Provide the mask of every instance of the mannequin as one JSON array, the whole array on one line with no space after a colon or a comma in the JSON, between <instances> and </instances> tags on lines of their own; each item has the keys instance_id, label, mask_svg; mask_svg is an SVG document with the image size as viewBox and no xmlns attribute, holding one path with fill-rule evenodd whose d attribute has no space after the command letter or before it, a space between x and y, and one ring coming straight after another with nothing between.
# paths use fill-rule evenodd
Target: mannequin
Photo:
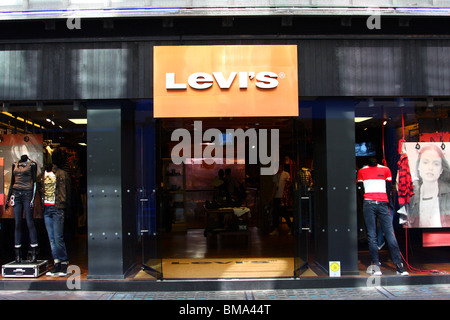
<instances>
[{"instance_id":1,"label":"mannequin","mask_svg":"<svg viewBox=\"0 0 450 320\"><path fill-rule=\"evenodd\" d=\"M390 252L392 261L397 267L397 274L404 276L408 275L408 272L404 270L401 255L395 235L389 205L389 200L387 192L389 192L392 179L392 175L389 168L378 164L376 158L372 158L368 160L368 165L363 167L358 171L357 178L358 183L362 183L364 188L364 192L363 213L366 226L369 247L369 251L372 261L372 265L368 270L375 276L381 276L379 255L377 245L377 219L385 236Z\"/></svg>"},{"instance_id":2,"label":"mannequin","mask_svg":"<svg viewBox=\"0 0 450 320\"><path fill-rule=\"evenodd\" d=\"M45 167L45 171L38 180L39 187L41 198L41 202L44 209L44 220L47 231L54 263L53 268L45 275L52 276L67 276L68 259L67 252L64 240L64 220L65 212L69 208L71 184L69 175L63 170L58 168L57 164L49 164Z\"/></svg>"},{"instance_id":3,"label":"mannequin","mask_svg":"<svg viewBox=\"0 0 450 320\"><path fill-rule=\"evenodd\" d=\"M36 229L34 224L33 213L34 203L36 192L36 182L37 166L35 162L29 159L27 155L22 155L20 159L12 165L12 171L10 187L8 194L5 208L12 206L14 210L15 226L15 260L18 264L22 262L21 249L22 251L21 239L22 235L21 231L22 225L22 218L24 212L27 223L30 239L31 255L30 262L36 262L36 258L38 245Z\"/></svg>"}]
</instances>

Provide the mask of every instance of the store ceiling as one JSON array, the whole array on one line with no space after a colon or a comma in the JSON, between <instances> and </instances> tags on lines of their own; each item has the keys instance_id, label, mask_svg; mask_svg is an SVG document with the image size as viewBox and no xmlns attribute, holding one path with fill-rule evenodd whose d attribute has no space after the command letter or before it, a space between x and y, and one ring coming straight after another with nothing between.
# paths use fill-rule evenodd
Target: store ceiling
<instances>
[{"instance_id":1,"label":"store ceiling","mask_svg":"<svg viewBox=\"0 0 450 320\"><path fill-rule=\"evenodd\" d=\"M46 120L49 119L53 120L56 126L61 126L64 128L70 128L75 127L73 123L68 120L74 118L86 118L86 109L82 106L75 106L71 103L63 104L65 103L56 103L54 104L47 104L40 106L36 104L11 104L5 109L1 110L9 113L16 117L19 117L40 125L46 128L51 128L52 125Z\"/></svg>"},{"instance_id":2,"label":"store ceiling","mask_svg":"<svg viewBox=\"0 0 450 320\"><path fill-rule=\"evenodd\" d=\"M82 106L75 106L71 103L59 103L40 105L33 103L16 103L4 106L0 111L0 129L2 133L44 133L44 140L51 140L55 142L64 142L68 144L77 144L81 142L86 142L86 125L75 124L68 119L78 118L86 118L86 109Z\"/></svg>"},{"instance_id":3,"label":"store ceiling","mask_svg":"<svg viewBox=\"0 0 450 320\"><path fill-rule=\"evenodd\" d=\"M423 119L441 119L450 118L450 100L442 98L435 98L431 100L427 100L426 98L418 98L414 99L404 99L403 103L397 99L374 99L372 105L367 98L362 100L355 106L355 116L367 118L368 120L355 123L357 128L377 127L385 120L391 121L397 126L402 126L402 112L405 121L405 125L414 124Z\"/></svg>"}]
</instances>

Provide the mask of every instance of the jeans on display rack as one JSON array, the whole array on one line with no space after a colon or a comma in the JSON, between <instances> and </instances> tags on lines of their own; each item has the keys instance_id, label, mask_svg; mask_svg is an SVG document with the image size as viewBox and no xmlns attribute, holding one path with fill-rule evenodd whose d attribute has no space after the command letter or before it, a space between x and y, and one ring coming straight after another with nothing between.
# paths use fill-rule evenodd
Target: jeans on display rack
<instances>
[{"instance_id":1,"label":"jeans on display rack","mask_svg":"<svg viewBox=\"0 0 450 320\"><path fill-rule=\"evenodd\" d=\"M377 227L376 220L378 217L379 224L383 232L390 251L391 257L394 264L399 264L403 262L394 232L393 225L388 203L379 201L364 200L363 209L367 232L369 248L369 252L373 263L378 264L379 262L379 257L377 243Z\"/></svg>"},{"instance_id":2,"label":"jeans on display rack","mask_svg":"<svg viewBox=\"0 0 450 320\"><path fill-rule=\"evenodd\" d=\"M33 198L33 190L18 191L20 190L13 190L12 194L14 203L13 206L15 222L15 246L16 248L21 246L22 230L22 221L23 213L25 213L25 217L27 224L30 238L30 242L31 246L37 246L37 235L35 226L34 222L33 211L34 211L30 204Z\"/></svg>"},{"instance_id":3,"label":"jeans on display rack","mask_svg":"<svg viewBox=\"0 0 450 320\"><path fill-rule=\"evenodd\" d=\"M46 205L44 209L44 219L51 247L52 256L55 261L59 261L63 262L68 261L67 253L64 240L64 210L56 208L56 206L52 205Z\"/></svg>"}]
</instances>

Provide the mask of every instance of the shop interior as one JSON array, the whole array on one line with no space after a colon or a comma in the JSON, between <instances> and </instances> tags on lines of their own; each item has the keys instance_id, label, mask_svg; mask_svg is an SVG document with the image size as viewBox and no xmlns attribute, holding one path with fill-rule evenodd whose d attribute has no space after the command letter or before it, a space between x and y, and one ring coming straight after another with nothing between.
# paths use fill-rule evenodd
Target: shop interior
<instances>
[{"instance_id":1,"label":"shop interior","mask_svg":"<svg viewBox=\"0 0 450 320\"><path fill-rule=\"evenodd\" d=\"M368 158L375 157L378 163L390 167L394 181L398 179L398 162L402 154L406 154L409 164L410 172L414 186L418 181L417 158L420 151L428 144L433 144L442 151L441 155L448 163L450 142L449 136L450 120L450 102L448 98L431 98L424 98L360 99L355 109L355 123L356 143L355 150L357 170L368 163ZM415 274L436 274L450 272L450 264L448 260L450 245L449 237L450 225L444 224L431 225L423 227L410 224L413 212L408 217L400 213L402 207L399 200L399 184L395 183L393 187L391 201L394 214L393 218L394 228L407 272ZM358 237L360 270L365 270L370 263L362 211L362 194L358 194ZM383 274L388 274L395 268L390 260L389 251L382 238L379 243ZM450 181L442 176L443 184L450 185ZM441 212L449 210L441 208ZM439 160L443 165L445 160ZM413 201L411 197L409 204Z\"/></svg>"},{"instance_id":2,"label":"shop interior","mask_svg":"<svg viewBox=\"0 0 450 320\"><path fill-rule=\"evenodd\" d=\"M164 277L189 277L185 268L182 276L175 271L173 265L188 264L231 263L251 264L245 269L234 272L217 267L201 270L197 276L193 271L192 277L210 277L214 278L233 277L265 277L279 276L292 277L294 254L294 239L286 219L291 225L294 215L292 202L286 206L287 217L282 218L277 236L272 234L272 205L271 196L274 184L272 175L260 175L261 164L250 164L249 157L250 150L256 147L246 138L246 159L237 159L237 147L232 145L234 158L231 162L225 160L227 145L231 144L231 135L227 135L227 130L268 129L279 129L279 157L294 182L302 170L307 171L307 165L312 165L303 153L303 163L300 167L298 155L294 150L294 127L301 126L291 118L222 118L194 119L202 122L202 131L214 128L221 131L220 142L224 157L223 164L213 163L208 164L204 159L187 159L185 164L174 165L171 159L171 152L180 140L171 141L172 133L179 128L187 129L192 137L195 132L193 119L162 119L161 127L162 183L164 192L162 245L163 271ZM226 188L231 184L230 180L237 180L237 186L234 193ZM259 269L251 268L259 262L259 266L266 265L271 267ZM201 141L203 151L212 141ZM220 177L219 170L223 170L224 177ZM273 266L279 262L276 273ZM192 138L192 151L196 147ZM231 178L226 174L230 171Z\"/></svg>"},{"instance_id":3,"label":"shop interior","mask_svg":"<svg viewBox=\"0 0 450 320\"><path fill-rule=\"evenodd\" d=\"M64 228L67 250L70 261L80 266L82 272L87 270L87 239L86 166L86 109L81 102L65 102L25 103L15 102L0 104L0 157L2 182L0 191L6 199L10 184L12 163L18 161L24 153L32 160L37 163L37 175L42 174L45 165L55 163L69 174L71 181L70 209L67 211ZM12 206L5 210L4 202L1 209L1 226L0 235L1 239L0 258L2 264L8 263L14 260L14 216ZM43 211L40 201L35 201L34 214L38 238L39 250L38 259L45 259L52 263L51 251L43 217ZM26 223L22 223L22 256L26 257L29 244L28 230Z\"/></svg>"}]
</instances>

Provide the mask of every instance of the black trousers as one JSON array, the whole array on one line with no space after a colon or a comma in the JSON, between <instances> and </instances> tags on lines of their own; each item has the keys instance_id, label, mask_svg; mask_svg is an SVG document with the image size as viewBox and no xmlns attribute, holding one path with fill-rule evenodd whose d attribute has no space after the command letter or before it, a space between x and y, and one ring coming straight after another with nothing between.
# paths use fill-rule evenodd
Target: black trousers
<instances>
[{"instance_id":1,"label":"black trousers","mask_svg":"<svg viewBox=\"0 0 450 320\"><path fill-rule=\"evenodd\" d=\"M273 209L272 213L273 223L273 229L275 229L279 227L280 219L280 217L284 217L289 227L292 229L293 225L287 213L286 206L282 206L281 203L281 198L274 198L273 201Z\"/></svg>"}]
</instances>

